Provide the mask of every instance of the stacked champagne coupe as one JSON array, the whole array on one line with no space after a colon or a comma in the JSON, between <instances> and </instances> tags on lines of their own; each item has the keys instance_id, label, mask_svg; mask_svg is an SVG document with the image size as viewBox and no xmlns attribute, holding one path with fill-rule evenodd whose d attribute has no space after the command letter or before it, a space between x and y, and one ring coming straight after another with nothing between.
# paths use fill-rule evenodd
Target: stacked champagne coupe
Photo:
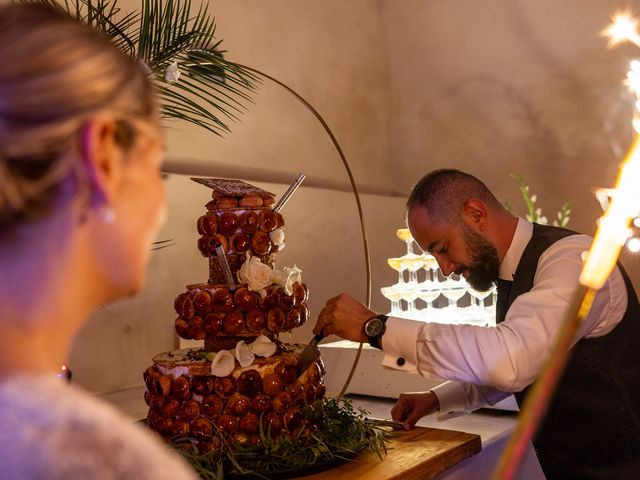
<instances>
[{"instance_id":1,"label":"stacked champagne coupe","mask_svg":"<svg viewBox=\"0 0 640 480\"><path fill-rule=\"evenodd\" d=\"M496 293L495 288L485 292L477 291L470 286L463 277L454 274L444 277L434 257L426 253L417 254L414 250L414 241L408 228L401 228L396 231L397 237L406 243L406 255L387 259L389 266L398 272L398 281L393 285L380 288L381 292L391 303L390 315L429 322L452 324L466 324L478 326L495 326L495 307Z\"/></svg>"}]
</instances>

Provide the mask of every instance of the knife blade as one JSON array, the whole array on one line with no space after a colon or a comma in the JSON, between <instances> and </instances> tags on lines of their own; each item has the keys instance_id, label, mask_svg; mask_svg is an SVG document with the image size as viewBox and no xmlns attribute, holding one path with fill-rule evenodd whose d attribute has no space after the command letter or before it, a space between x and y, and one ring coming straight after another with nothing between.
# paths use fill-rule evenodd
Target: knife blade
<instances>
[{"instance_id":1,"label":"knife blade","mask_svg":"<svg viewBox=\"0 0 640 480\"><path fill-rule=\"evenodd\" d=\"M402 422L385 419L376 418L370 417L366 417L363 422L377 426L382 426L391 427L395 430L404 430L404 423Z\"/></svg>"},{"instance_id":2,"label":"knife blade","mask_svg":"<svg viewBox=\"0 0 640 480\"><path fill-rule=\"evenodd\" d=\"M306 371L309 366L320 358L320 352L318 348L318 343L323 337L323 333L321 332L316 334L313 338L298 357L297 372L297 376L298 378Z\"/></svg>"}]
</instances>

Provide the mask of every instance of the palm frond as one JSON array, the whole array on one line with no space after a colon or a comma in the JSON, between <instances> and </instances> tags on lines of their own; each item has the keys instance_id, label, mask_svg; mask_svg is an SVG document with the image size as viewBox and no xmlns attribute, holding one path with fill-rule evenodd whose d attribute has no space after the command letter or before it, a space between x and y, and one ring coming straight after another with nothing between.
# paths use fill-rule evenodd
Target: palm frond
<instances>
[{"instance_id":1,"label":"palm frond","mask_svg":"<svg viewBox=\"0 0 640 480\"><path fill-rule=\"evenodd\" d=\"M250 101L260 77L234 63L224 59L223 52L220 48L221 40L215 38L215 18L209 14L208 4L202 2L193 14L191 0L141 0L141 10L123 13L115 0L20 0L24 3L48 4L103 32L123 52L147 65L158 88L163 116L189 122L219 135L230 131L227 121L238 121L238 115L246 110L245 103ZM174 81L167 78L167 69L173 64L179 71L179 78Z\"/></svg>"},{"instance_id":2,"label":"palm frond","mask_svg":"<svg viewBox=\"0 0 640 480\"><path fill-rule=\"evenodd\" d=\"M153 251L162 249L170 247L175 245L177 243L172 239L168 239L166 240L156 241L152 243L151 251L152 250Z\"/></svg>"}]
</instances>

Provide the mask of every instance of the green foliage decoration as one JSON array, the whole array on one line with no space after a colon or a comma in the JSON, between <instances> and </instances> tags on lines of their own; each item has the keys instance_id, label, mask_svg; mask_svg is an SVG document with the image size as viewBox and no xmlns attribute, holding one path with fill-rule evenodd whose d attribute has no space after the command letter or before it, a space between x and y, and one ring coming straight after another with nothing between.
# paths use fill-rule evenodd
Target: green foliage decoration
<instances>
[{"instance_id":1,"label":"green foliage decoration","mask_svg":"<svg viewBox=\"0 0 640 480\"><path fill-rule=\"evenodd\" d=\"M527 221L545 225L549 223L547 217L542 214L541 208L536 206L537 199L537 195L531 193L530 188L526 183L524 179L521 175L513 174L509 175L518 181L520 191L527 210L526 217ZM571 201L565 201L557 213L552 223L555 226L566 227L570 219L571 209ZM512 209L510 205L505 205L510 212Z\"/></svg>"},{"instance_id":2,"label":"green foliage decoration","mask_svg":"<svg viewBox=\"0 0 640 480\"><path fill-rule=\"evenodd\" d=\"M115 0L19 0L23 3L34 3L50 5L101 31L126 54L142 62L157 86L161 104L163 116L189 122L219 135L229 132L228 120L237 121L238 115L246 110L245 103L251 101L251 95L260 81L259 77L233 62L224 59L224 51L220 49L221 41L215 38L216 23L209 12L207 3L203 3L197 8L192 8L191 0L141 0L141 9L124 13Z\"/></svg>"},{"instance_id":3,"label":"green foliage decoration","mask_svg":"<svg viewBox=\"0 0 640 480\"><path fill-rule=\"evenodd\" d=\"M203 480L222 480L226 478L249 478L269 479L273 476L302 475L334 466L338 463L351 460L359 453L365 450L374 451L381 460L387 453L387 445L392 434L388 427L383 427L367 421L366 416L367 412L363 410L356 412L348 399L325 398L303 408L304 425L292 437L281 435L273 436L262 428L262 420L260 424L260 442L256 445L242 445L219 429L216 433L216 449L205 454L200 454L194 444L194 439L182 437L174 439L172 444L195 469Z\"/></svg>"}]
</instances>

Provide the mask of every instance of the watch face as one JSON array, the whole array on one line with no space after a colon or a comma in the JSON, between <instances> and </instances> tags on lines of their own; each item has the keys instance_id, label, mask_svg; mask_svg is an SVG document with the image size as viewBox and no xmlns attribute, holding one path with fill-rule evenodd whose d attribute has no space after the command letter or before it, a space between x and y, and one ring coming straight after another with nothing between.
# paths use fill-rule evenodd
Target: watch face
<instances>
[{"instance_id":1,"label":"watch face","mask_svg":"<svg viewBox=\"0 0 640 480\"><path fill-rule=\"evenodd\" d=\"M374 317L367 322L365 326L365 334L370 337L374 337L378 336L381 332L383 328L384 324L382 320L376 317Z\"/></svg>"}]
</instances>

